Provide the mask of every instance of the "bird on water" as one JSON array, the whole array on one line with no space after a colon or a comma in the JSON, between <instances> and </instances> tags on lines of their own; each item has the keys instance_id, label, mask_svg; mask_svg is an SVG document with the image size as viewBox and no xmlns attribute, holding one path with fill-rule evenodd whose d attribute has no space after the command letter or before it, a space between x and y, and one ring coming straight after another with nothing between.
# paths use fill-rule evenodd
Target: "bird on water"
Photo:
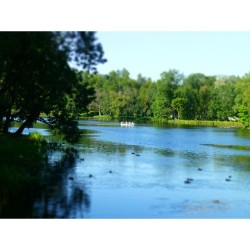
<instances>
[{"instance_id":1,"label":"bird on water","mask_svg":"<svg viewBox=\"0 0 250 250\"><path fill-rule=\"evenodd\" d=\"M194 180L192 178L188 178L184 181L185 184L189 184Z\"/></svg>"}]
</instances>

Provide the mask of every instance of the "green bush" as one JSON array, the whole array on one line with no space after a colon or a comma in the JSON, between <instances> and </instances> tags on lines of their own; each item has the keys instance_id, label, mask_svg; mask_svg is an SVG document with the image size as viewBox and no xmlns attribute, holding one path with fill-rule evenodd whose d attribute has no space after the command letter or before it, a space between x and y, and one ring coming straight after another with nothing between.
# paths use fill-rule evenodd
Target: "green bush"
<instances>
[{"instance_id":1,"label":"green bush","mask_svg":"<svg viewBox=\"0 0 250 250\"><path fill-rule=\"evenodd\" d=\"M41 134L37 132L32 132L34 133L29 134L28 138L29 136L29 139L36 141L42 141L43 139L42 135Z\"/></svg>"},{"instance_id":2,"label":"green bush","mask_svg":"<svg viewBox=\"0 0 250 250\"><path fill-rule=\"evenodd\" d=\"M46 153L46 143L37 133L30 136L23 136L20 138L16 138L12 136L6 136L0 135L0 182L13 182L28 181L32 181L40 177L40 174L43 168L45 163Z\"/></svg>"}]
</instances>

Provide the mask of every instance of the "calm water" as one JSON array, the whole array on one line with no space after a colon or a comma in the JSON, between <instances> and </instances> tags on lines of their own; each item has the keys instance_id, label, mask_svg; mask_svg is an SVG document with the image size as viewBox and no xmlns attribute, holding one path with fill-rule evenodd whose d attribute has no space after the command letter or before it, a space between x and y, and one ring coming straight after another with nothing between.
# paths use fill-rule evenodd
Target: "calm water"
<instances>
[{"instance_id":1,"label":"calm water","mask_svg":"<svg viewBox=\"0 0 250 250\"><path fill-rule=\"evenodd\" d=\"M49 176L44 190L38 193L32 203L30 217L87 218L250 218L250 150L237 149L233 146L250 146L250 132L231 128L185 127L169 127L140 124L133 127L120 127L118 123L93 121L80 121L80 127L83 132L82 142L77 145L78 153L72 152L71 156L64 160L60 153L51 155L50 161L55 170ZM62 171L55 166L63 163L68 167ZM185 184L186 178L192 178L191 183ZM230 176L230 182L226 180Z\"/></svg>"}]
</instances>

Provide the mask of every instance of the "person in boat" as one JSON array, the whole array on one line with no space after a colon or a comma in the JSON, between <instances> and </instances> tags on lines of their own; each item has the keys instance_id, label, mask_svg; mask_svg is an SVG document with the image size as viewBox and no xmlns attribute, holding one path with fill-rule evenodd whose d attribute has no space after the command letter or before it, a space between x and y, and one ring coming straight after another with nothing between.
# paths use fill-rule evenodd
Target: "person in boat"
<instances>
[{"instance_id":1,"label":"person in boat","mask_svg":"<svg viewBox=\"0 0 250 250\"><path fill-rule=\"evenodd\" d=\"M129 122L125 121L127 122L121 122L120 125L123 126L134 126L134 122Z\"/></svg>"}]
</instances>

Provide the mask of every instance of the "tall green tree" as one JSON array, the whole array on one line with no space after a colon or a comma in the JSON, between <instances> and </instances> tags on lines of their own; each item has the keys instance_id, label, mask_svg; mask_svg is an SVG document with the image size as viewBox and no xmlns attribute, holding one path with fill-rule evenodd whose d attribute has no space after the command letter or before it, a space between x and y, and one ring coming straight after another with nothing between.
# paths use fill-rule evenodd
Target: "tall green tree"
<instances>
[{"instance_id":1,"label":"tall green tree","mask_svg":"<svg viewBox=\"0 0 250 250\"><path fill-rule=\"evenodd\" d=\"M249 126L250 108L250 73L246 73L242 78L237 81L235 88L236 95L235 100L235 106L234 108L236 113L238 113L239 118L240 116L240 121L245 125L243 126L247 127Z\"/></svg>"},{"instance_id":2,"label":"tall green tree","mask_svg":"<svg viewBox=\"0 0 250 250\"><path fill-rule=\"evenodd\" d=\"M74 120L75 116L70 111L66 105L69 99L74 100L78 99L73 96L77 96L78 91L84 91L83 87L78 86L78 80L77 75L73 69L69 66L69 62L76 65L83 70L91 71L95 72L98 63L104 63L103 52L101 44L97 42L94 32L0 32L0 129L7 134L12 122L17 119L23 123L14 134L20 135L26 127L30 127L35 121L39 120L48 124L53 128L57 128L64 133L72 131L78 131L76 122ZM41 113L45 113L49 117L48 121L40 117Z\"/></svg>"},{"instance_id":3,"label":"tall green tree","mask_svg":"<svg viewBox=\"0 0 250 250\"><path fill-rule=\"evenodd\" d=\"M143 83L142 84L140 80L139 83L140 84L141 84L139 91L137 101L138 99L138 111L137 113L139 117L152 117L153 115L152 109L151 108L156 89L156 84L150 79L148 79Z\"/></svg>"},{"instance_id":4,"label":"tall green tree","mask_svg":"<svg viewBox=\"0 0 250 250\"><path fill-rule=\"evenodd\" d=\"M166 117L169 118L173 113L172 107L171 104L174 97L174 94L179 85L182 83L184 76L181 74L176 70L170 70L161 74L161 78L156 83L156 92L154 96L154 100L152 104L152 111L155 117L160 118Z\"/></svg>"},{"instance_id":5,"label":"tall green tree","mask_svg":"<svg viewBox=\"0 0 250 250\"><path fill-rule=\"evenodd\" d=\"M208 107L211 94L211 92L215 78L206 76L203 74L199 73L195 73L190 75L184 79L182 86L176 90L175 95L176 99L177 97L185 99L185 106L182 112L183 114L183 118L186 119L207 119L208 115Z\"/></svg>"},{"instance_id":6,"label":"tall green tree","mask_svg":"<svg viewBox=\"0 0 250 250\"><path fill-rule=\"evenodd\" d=\"M218 77L215 82L213 88L211 92L211 96L209 104L209 111L208 113L209 119L216 120L227 120L229 116L234 116L236 115L235 108L235 103L236 93L235 88L237 80L238 79L233 76L226 76L228 77L222 76L224 77Z\"/></svg>"},{"instance_id":7,"label":"tall green tree","mask_svg":"<svg viewBox=\"0 0 250 250\"><path fill-rule=\"evenodd\" d=\"M176 97L178 98L173 99L171 105L174 111L176 111L177 115L174 114L173 118L176 118L176 116L177 116L177 120L178 119L183 118L184 114L184 112L186 104L186 99L181 97Z\"/></svg>"}]
</instances>

